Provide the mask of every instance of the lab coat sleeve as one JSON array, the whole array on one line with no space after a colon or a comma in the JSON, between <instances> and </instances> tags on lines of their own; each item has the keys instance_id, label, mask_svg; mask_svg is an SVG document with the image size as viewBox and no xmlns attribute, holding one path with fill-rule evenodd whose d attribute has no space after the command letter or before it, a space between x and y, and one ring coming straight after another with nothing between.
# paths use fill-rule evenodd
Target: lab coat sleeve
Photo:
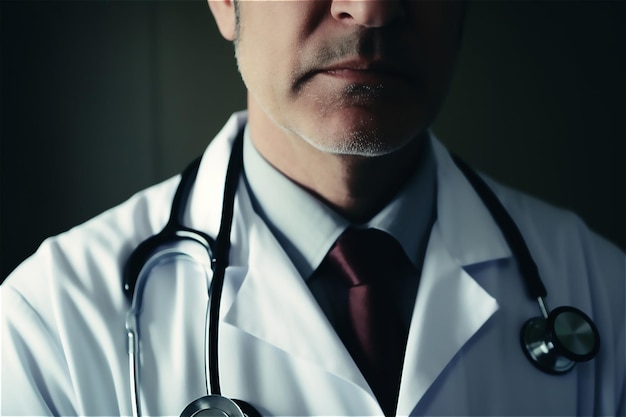
<instances>
[{"instance_id":1,"label":"lab coat sleeve","mask_svg":"<svg viewBox=\"0 0 626 417\"><path fill-rule=\"evenodd\" d=\"M78 415L73 408L73 392L67 365L59 339L55 335L55 330L49 327L38 313L31 307L26 299L13 287L4 285L0 289L2 318L1 323L1 381L0 414L17 416L22 415Z\"/></svg>"}]
</instances>

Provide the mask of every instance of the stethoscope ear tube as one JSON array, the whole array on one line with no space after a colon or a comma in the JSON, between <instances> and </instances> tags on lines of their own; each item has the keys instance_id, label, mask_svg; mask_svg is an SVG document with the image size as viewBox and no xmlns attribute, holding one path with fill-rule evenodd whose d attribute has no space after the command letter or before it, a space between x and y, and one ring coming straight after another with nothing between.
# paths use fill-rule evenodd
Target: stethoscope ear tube
<instances>
[{"instance_id":1,"label":"stethoscope ear tube","mask_svg":"<svg viewBox=\"0 0 626 417\"><path fill-rule=\"evenodd\" d=\"M230 240L233 218L235 198L240 175L243 165L243 129L238 135L234 142L226 174L223 202L220 227L216 240L215 256L217 261L211 288L209 319L209 338L208 345L210 390L212 395L221 395L221 389L219 377L218 342L219 330L218 332L220 304L226 268L229 262Z\"/></svg>"},{"instance_id":2,"label":"stethoscope ear tube","mask_svg":"<svg viewBox=\"0 0 626 417\"><path fill-rule=\"evenodd\" d=\"M220 228L217 236L215 254L216 262L211 287L209 306L207 354L209 381L209 395L199 398L188 405L181 413L181 417L212 416L237 417L261 417L255 408L243 401L222 397L219 375L218 346L220 304L226 268L229 262L230 242L230 236L233 220L235 198L240 175L243 165L243 135L241 131L233 145L226 175Z\"/></svg>"},{"instance_id":3,"label":"stethoscope ear tube","mask_svg":"<svg viewBox=\"0 0 626 417\"><path fill-rule=\"evenodd\" d=\"M125 265L123 272L123 292L129 303L132 304L139 275L151 256L159 246L176 239L187 230L194 240L200 240L206 242L207 247L211 248L212 240L209 236L198 231L186 228L183 226L183 219L187 200L196 177L201 158L197 157L181 174L181 181L175 193L168 221L165 227L157 234L142 242L131 254Z\"/></svg>"},{"instance_id":4,"label":"stethoscope ear tube","mask_svg":"<svg viewBox=\"0 0 626 417\"><path fill-rule=\"evenodd\" d=\"M546 297L547 293L546 289L539 275L537 266L533 259L522 235L516 224L495 194L473 169L455 155L451 155L454 161L479 195L492 216L502 231L502 233L517 261L521 273L525 281L530 296L534 299Z\"/></svg>"}]
</instances>

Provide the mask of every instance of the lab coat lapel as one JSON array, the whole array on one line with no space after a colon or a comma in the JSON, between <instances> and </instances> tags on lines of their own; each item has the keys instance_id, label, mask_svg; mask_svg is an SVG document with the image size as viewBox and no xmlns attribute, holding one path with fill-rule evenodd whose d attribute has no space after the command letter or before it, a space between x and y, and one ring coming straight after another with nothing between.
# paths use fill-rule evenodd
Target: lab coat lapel
<instances>
[{"instance_id":1,"label":"lab coat lapel","mask_svg":"<svg viewBox=\"0 0 626 417\"><path fill-rule=\"evenodd\" d=\"M447 151L437 140L433 138L433 149L437 163L438 194L437 201L437 220L432 230L422 271L420 284L408 339L398 407L398 415L409 415L445 368L453 365L453 359L463 347L480 329L498 309L498 302L488 293L464 270L465 266L510 257L510 251L500 231L481 200L451 159Z\"/></svg>"},{"instance_id":2,"label":"lab coat lapel","mask_svg":"<svg viewBox=\"0 0 626 417\"><path fill-rule=\"evenodd\" d=\"M408 340L398 407L398 415L409 415L436 379L457 353L498 308L496 300L477 284L450 255L445 248L439 228L435 226L432 231L424 265Z\"/></svg>"},{"instance_id":3,"label":"lab coat lapel","mask_svg":"<svg viewBox=\"0 0 626 417\"><path fill-rule=\"evenodd\" d=\"M284 351L287 356L314 364L330 373L343 379L351 381L368 393L371 392L364 379L300 275L262 220L253 213L247 213L252 221L247 227L249 247L249 268L237 293L230 306L225 306L224 322L255 337L261 343L266 343ZM287 366L295 366L296 361Z\"/></svg>"}]
</instances>

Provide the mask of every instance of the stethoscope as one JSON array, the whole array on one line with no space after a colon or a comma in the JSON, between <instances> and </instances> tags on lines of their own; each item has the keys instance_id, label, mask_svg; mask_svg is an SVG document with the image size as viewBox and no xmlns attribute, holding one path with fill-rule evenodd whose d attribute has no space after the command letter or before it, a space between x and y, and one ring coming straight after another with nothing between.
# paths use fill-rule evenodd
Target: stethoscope
<instances>
[{"instance_id":1,"label":"stethoscope","mask_svg":"<svg viewBox=\"0 0 626 417\"><path fill-rule=\"evenodd\" d=\"M123 291L130 303L126 322L132 414L136 417L141 416L139 355L140 349L139 321L143 302L143 292L152 269L175 258L191 261L205 278L209 299L206 313L204 342L205 346L205 378L207 395L192 402L180 414L185 417L202 416L252 417L261 415L251 405L241 400L227 398L221 395L218 361L219 311L225 272L228 263L235 196L243 163L243 131L240 131L234 142L227 169L220 226L216 240L206 234L182 225L189 194L197 174L200 162L199 158L186 168L174 196L169 220L162 231L143 242L133 251L125 267L123 281ZM537 267L519 230L511 217L494 193L479 175L457 157L453 157L456 164L472 185L500 228L516 260L530 296L538 301L541 315L525 321L521 331L521 345L526 356L538 369L551 374L562 374L571 370L576 363L590 360L598 353L600 341L598 331L592 320L583 312L573 307L564 306L549 310L545 301L547 292L539 275Z\"/></svg>"}]
</instances>

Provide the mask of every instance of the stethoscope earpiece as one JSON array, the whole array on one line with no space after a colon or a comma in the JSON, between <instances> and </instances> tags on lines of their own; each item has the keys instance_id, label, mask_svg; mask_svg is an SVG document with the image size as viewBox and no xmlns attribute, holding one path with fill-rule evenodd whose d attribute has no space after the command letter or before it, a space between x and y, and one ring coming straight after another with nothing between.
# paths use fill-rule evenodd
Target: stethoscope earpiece
<instances>
[{"instance_id":1,"label":"stethoscope earpiece","mask_svg":"<svg viewBox=\"0 0 626 417\"><path fill-rule=\"evenodd\" d=\"M534 365L546 372L554 374L561 374L570 371L576 363L588 361L595 357L599 350L600 340L598 330L590 318L583 312L573 307L563 306L554 309L545 317L537 317L529 319L522 328L521 337L522 346L526 355Z\"/></svg>"}]
</instances>

